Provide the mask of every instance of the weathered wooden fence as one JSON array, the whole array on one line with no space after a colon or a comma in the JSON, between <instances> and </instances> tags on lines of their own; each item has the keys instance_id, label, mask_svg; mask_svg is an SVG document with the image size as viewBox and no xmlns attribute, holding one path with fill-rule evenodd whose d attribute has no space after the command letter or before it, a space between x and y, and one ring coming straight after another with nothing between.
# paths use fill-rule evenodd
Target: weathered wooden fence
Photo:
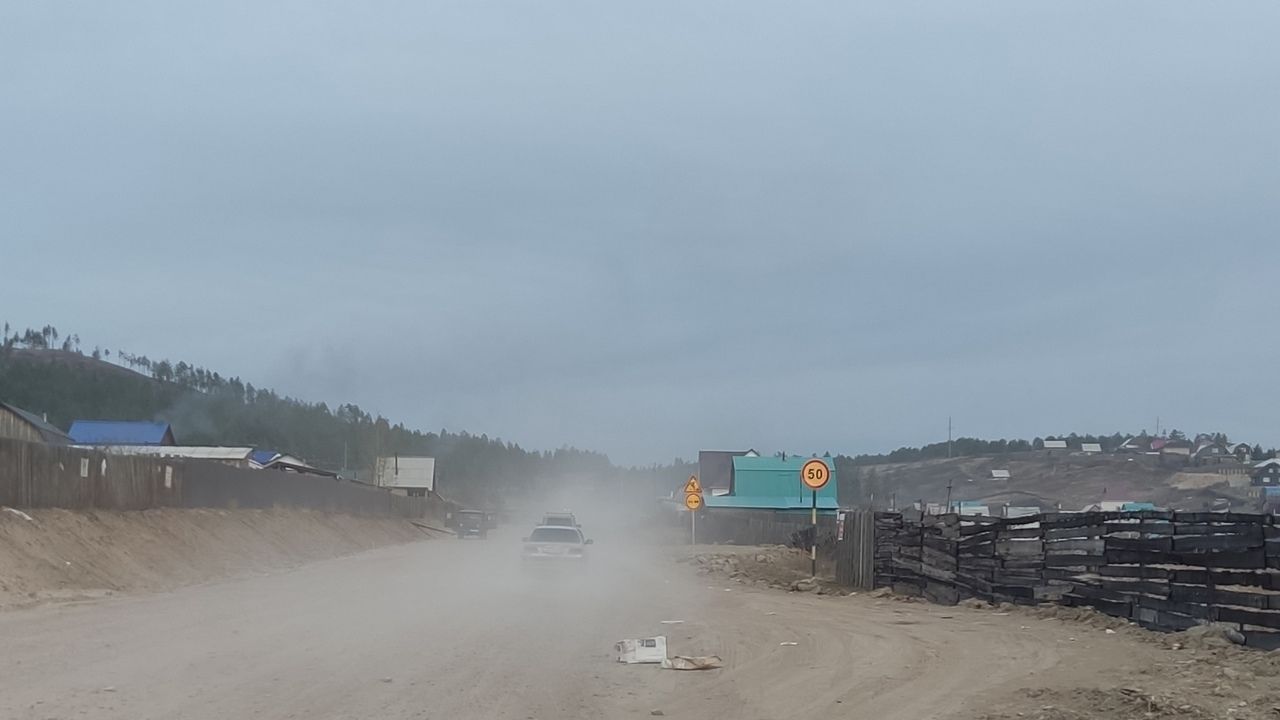
<instances>
[{"instance_id":1,"label":"weathered wooden fence","mask_svg":"<svg viewBox=\"0 0 1280 720\"><path fill-rule=\"evenodd\" d=\"M372 515L418 518L442 514L440 499L399 496L378 488L323 477L275 471L241 469L209 461L185 461L161 458L123 456L84 449L0 439L0 505L22 508L48 508L137 510L161 507L194 507L251 508L292 507Z\"/></svg>"},{"instance_id":2,"label":"weathered wooden fence","mask_svg":"<svg viewBox=\"0 0 1280 720\"><path fill-rule=\"evenodd\" d=\"M875 580L875 549L876 513L866 510L840 511L837 517L837 536L835 552L835 574L837 582L845 586L863 589L873 589Z\"/></svg>"},{"instance_id":3,"label":"weathered wooden fence","mask_svg":"<svg viewBox=\"0 0 1280 720\"><path fill-rule=\"evenodd\" d=\"M942 603L954 603L965 597L1020 603L1051 601L1093 608L1158 630L1180 630L1210 621L1238 624L1250 645L1280 648L1280 529L1273 515L1220 513L1141 511L1118 513L1057 513L1014 518L992 518L951 515L912 517L894 513L876 513L875 558L876 583Z\"/></svg>"}]
</instances>

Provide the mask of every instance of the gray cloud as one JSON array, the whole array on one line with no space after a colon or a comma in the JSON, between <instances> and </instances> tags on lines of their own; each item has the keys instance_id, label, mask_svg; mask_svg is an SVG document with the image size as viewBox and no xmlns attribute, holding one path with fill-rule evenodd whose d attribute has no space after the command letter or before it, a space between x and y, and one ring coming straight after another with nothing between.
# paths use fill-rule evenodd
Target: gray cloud
<instances>
[{"instance_id":1,"label":"gray cloud","mask_svg":"<svg viewBox=\"0 0 1280 720\"><path fill-rule=\"evenodd\" d=\"M1266 1L1214 7L1203 3L888 3L867 7L754 3L538 4L495 3L221 4L200 8L125 2L106 5L12 4L0 10L0 213L4 221L2 307L10 321L58 324L98 343L195 360L301 397L357 403L422 428L468 428L543 447L571 443L602 449L623 462L652 462L712 445L856 452L937 440L952 413L962 433L992 436L1153 426L1155 418L1274 444L1280 425L1268 403L1271 299L1264 269L1280 261L1280 94L1280 7Z\"/></svg>"}]
</instances>

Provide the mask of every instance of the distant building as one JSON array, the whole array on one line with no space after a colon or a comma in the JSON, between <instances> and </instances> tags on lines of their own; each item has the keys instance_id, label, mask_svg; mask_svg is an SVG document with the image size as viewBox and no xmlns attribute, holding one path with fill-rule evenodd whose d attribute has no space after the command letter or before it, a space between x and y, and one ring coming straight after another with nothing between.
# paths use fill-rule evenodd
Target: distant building
<instances>
[{"instance_id":1,"label":"distant building","mask_svg":"<svg viewBox=\"0 0 1280 720\"><path fill-rule=\"evenodd\" d=\"M41 416L7 403L0 402L0 437L39 443L63 445L71 443L71 439L68 435L49 423Z\"/></svg>"},{"instance_id":2,"label":"distant building","mask_svg":"<svg viewBox=\"0 0 1280 720\"><path fill-rule=\"evenodd\" d=\"M325 477L337 477L338 473L314 467L300 458L270 450L256 450L249 455L252 464L261 469L315 475Z\"/></svg>"},{"instance_id":3,"label":"distant building","mask_svg":"<svg viewBox=\"0 0 1280 720\"><path fill-rule=\"evenodd\" d=\"M1103 452L1102 445L1099 443L1082 443L1081 447L1081 451L1087 454L1098 454Z\"/></svg>"},{"instance_id":4,"label":"distant building","mask_svg":"<svg viewBox=\"0 0 1280 720\"><path fill-rule=\"evenodd\" d=\"M1065 450L1068 448L1068 444L1066 440L1043 440L1043 448L1046 450Z\"/></svg>"},{"instance_id":5,"label":"distant building","mask_svg":"<svg viewBox=\"0 0 1280 720\"><path fill-rule=\"evenodd\" d=\"M75 444L94 446L126 445L131 446L177 446L176 441L170 425L165 422L143 421L81 420L75 420L68 432Z\"/></svg>"},{"instance_id":6,"label":"distant building","mask_svg":"<svg viewBox=\"0 0 1280 720\"><path fill-rule=\"evenodd\" d=\"M1193 463L1197 465L1203 465L1236 464L1240 462L1236 455L1232 451L1232 447L1225 443L1209 441L1200 444L1193 450L1190 457Z\"/></svg>"},{"instance_id":7,"label":"distant building","mask_svg":"<svg viewBox=\"0 0 1280 720\"><path fill-rule=\"evenodd\" d=\"M746 451L700 451L698 462L699 467L698 474L699 482L704 490L704 494L712 494L722 490L721 494L726 494L731 491L733 478L733 458L751 455L757 455L753 449Z\"/></svg>"},{"instance_id":8,"label":"distant building","mask_svg":"<svg viewBox=\"0 0 1280 720\"><path fill-rule=\"evenodd\" d=\"M192 446L141 445L87 445L82 447L95 447L108 453L118 455L157 457L181 460L208 461L245 469L255 469L259 466L250 458L255 449L248 447Z\"/></svg>"},{"instance_id":9,"label":"distant building","mask_svg":"<svg viewBox=\"0 0 1280 720\"><path fill-rule=\"evenodd\" d=\"M991 479L1011 479L1011 472L1006 469L992 469L991 472Z\"/></svg>"},{"instance_id":10,"label":"distant building","mask_svg":"<svg viewBox=\"0 0 1280 720\"><path fill-rule=\"evenodd\" d=\"M1231 443L1227 446L1229 451L1240 463L1247 463L1252 459L1253 451L1252 447L1247 443Z\"/></svg>"},{"instance_id":11,"label":"distant building","mask_svg":"<svg viewBox=\"0 0 1280 720\"><path fill-rule=\"evenodd\" d=\"M435 492L435 459L431 457L394 455L377 458L375 468L375 480L377 485L412 496L423 496Z\"/></svg>"},{"instance_id":12,"label":"distant building","mask_svg":"<svg viewBox=\"0 0 1280 720\"><path fill-rule=\"evenodd\" d=\"M800 477L800 470L803 464L815 458L801 456L769 457L743 455L732 458L733 480L731 492L723 495L711 494L704 498L708 509L723 508L760 509L790 511L809 510L813 502L813 492L803 487ZM828 464L831 476L827 484L817 492L817 508L828 514L838 509L834 461L829 458L819 458Z\"/></svg>"},{"instance_id":13,"label":"distant building","mask_svg":"<svg viewBox=\"0 0 1280 720\"><path fill-rule=\"evenodd\" d=\"M1259 462L1253 468L1251 472L1251 485L1259 487L1265 487L1280 486L1280 459L1273 458Z\"/></svg>"}]
</instances>

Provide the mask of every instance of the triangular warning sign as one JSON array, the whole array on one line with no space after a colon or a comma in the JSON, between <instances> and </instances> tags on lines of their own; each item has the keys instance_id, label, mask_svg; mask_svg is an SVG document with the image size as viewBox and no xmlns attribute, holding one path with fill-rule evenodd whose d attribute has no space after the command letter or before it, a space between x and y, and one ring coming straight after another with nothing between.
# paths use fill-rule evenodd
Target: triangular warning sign
<instances>
[{"instance_id":1,"label":"triangular warning sign","mask_svg":"<svg viewBox=\"0 0 1280 720\"><path fill-rule=\"evenodd\" d=\"M696 476L691 476L684 487L684 494L702 494L702 488Z\"/></svg>"}]
</instances>

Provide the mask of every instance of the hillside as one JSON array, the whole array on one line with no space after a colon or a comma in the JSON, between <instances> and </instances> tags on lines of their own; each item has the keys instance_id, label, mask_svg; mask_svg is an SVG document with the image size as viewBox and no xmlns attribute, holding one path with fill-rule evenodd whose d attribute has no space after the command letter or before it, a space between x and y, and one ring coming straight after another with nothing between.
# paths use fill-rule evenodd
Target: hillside
<instances>
[{"instance_id":1,"label":"hillside","mask_svg":"<svg viewBox=\"0 0 1280 720\"><path fill-rule=\"evenodd\" d=\"M550 490L566 482L624 484L649 492L655 486L677 485L688 472L686 467L666 466L633 471L613 466L605 455L568 447L542 453L494 438L462 432L422 432L368 413L349 403L330 409L327 405L294 399L185 363L156 362L117 352L116 357L131 360L151 376L70 349L26 348L9 344L0 348L0 400L46 416L53 425L66 429L74 419L164 420L171 423L180 444L250 446L295 454L323 468L368 474L376 457L394 453L437 457L437 481L442 493L460 501L496 505Z\"/></svg>"},{"instance_id":2,"label":"hillside","mask_svg":"<svg viewBox=\"0 0 1280 720\"><path fill-rule=\"evenodd\" d=\"M893 494L899 507L918 501L945 503L950 482L952 500L983 500L993 505L1033 505L1051 509L1060 503L1064 509L1078 509L1100 500L1153 502L1158 505L1183 509L1207 509L1216 498L1225 497L1242 504L1247 503L1247 476L1221 476L1210 471L1184 472L1180 468L1162 467L1155 458L1143 456L1029 451L995 456L954 458L891 464L862 465L842 464L839 471L843 504L874 501L878 507L886 507ZM991 470L1009 470L1009 479L993 479Z\"/></svg>"}]
</instances>

